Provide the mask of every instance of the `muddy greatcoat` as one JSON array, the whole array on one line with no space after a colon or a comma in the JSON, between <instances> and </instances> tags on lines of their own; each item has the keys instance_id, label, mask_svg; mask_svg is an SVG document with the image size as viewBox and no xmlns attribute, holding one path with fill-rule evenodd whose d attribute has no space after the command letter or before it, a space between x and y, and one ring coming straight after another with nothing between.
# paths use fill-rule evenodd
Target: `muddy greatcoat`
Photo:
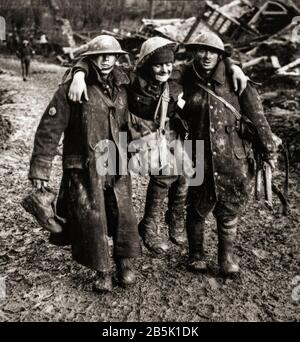
<instances>
[{"instance_id":1,"label":"muddy greatcoat","mask_svg":"<svg viewBox=\"0 0 300 342\"><path fill-rule=\"evenodd\" d=\"M241 113L249 118L256 127L262 151L266 156L275 151L275 147L270 127L264 115L262 106L256 90L250 83L240 97L236 96L230 81L231 77L226 74L224 64L221 60L214 73L209 79L205 79L200 76L193 64L189 65L183 70L181 82L184 86L184 94L183 98L186 102L183 111L183 117L188 123L191 140L204 140L205 161L204 170L204 181L202 186L190 188L189 200L198 216L205 217L214 207L214 214L219 217L228 216L233 219L240 213L252 190L252 185L254 162L251 148L248 141L239 136L236 116L221 102L201 88L198 84L203 84L225 99Z\"/></svg>"},{"instance_id":2,"label":"muddy greatcoat","mask_svg":"<svg viewBox=\"0 0 300 342\"><path fill-rule=\"evenodd\" d=\"M110 267L109 249L107 235L113 236L114 244L114 257L123 258L136 257L140 255L140 246L136 220L133 211L131 193L131 181L129 176L100 176L97 171L98 163L95 153L95 148L98 142L111 139L117 146L119 141L119 132L126 131L127 127L128 113L127 97L125 87L129 80L125 73L116 67L111 74L108 83L104 84L99 75L96 68L91 68L87 82L90 101L82 104L76 104L68 100L67 95L70 83L65 83L58 89L45 112L37 129L31 162L29 178L34 179L49 180L51 165L62 133L64 133L63 154L63 178L57 206L58 214L66 218L67 222L64 232L70 239L74 259L81 264L99 271L108 271ZM119 157L119 149L117 149L117 161Z\"/></svg>"}]
</instances>

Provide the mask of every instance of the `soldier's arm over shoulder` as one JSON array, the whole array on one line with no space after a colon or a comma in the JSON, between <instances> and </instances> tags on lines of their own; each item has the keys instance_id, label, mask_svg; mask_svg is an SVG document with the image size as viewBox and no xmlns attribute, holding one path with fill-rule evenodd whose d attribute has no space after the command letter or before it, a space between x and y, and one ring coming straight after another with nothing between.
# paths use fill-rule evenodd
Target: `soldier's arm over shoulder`
<instances>
[{"instance_id":1,"label":"soldier's arm over shoulder","mask_svg":"<svg viewBox=\"0 0 300 342\"><path fill-rule=\"evenodd\" d=\"M235 61L228 57L224 57L224 63L226 68L227 74L228 72L230 76L231 75L234 91L240 96L243 92L246 89L249 78L246 76L241 68L241 64L239 62Z\"/></svg>"},{"instance_id":2,"label":"soldier's arm over shoulder","mask_svg":"<svg viewBox=\"0 0 300 342\"><path fill-rule=\"evenodd\" d=\"M57 152L57 147L63 132L65 131L68 126L71 110L69 102L66 94L68 86L67 84L62 86L57 90L42 116L35 135L33 152L30 163L29 179L34 179L49 180L53 160Z\"/></svg>"},{"instance_id":3,"label":"soldier's arm over shoulder","mask_svg":"<svg viewBox=\"0 0 300 342\"><path fill-rule=\"evenodd\" d=\"M68 69L63 77L62 83L66 83L70 82L73 78L76 72L80 71L84 72L86 76L84 77L88 77L89 70L89 66L88 63L85 58L81 58L70 68Z\"/></svg>"},{"instance_id":4,"label":"soldier's arm over shoulder","mask_svg":"<svg viewBox=\"0 0 300 342\"><path fill-rule=\"evenodd\" d=\"M265 116L263 106L258 92L255 86L251 84L253 82L249 81L247 86L245 90L240 97L240 103L243 115L246 115L254 125L256 128L261 145L264 150L263 153L272 153L276 152L276 146L273 139L272 134L271 128Z\"/></svg>"}]
</instances>

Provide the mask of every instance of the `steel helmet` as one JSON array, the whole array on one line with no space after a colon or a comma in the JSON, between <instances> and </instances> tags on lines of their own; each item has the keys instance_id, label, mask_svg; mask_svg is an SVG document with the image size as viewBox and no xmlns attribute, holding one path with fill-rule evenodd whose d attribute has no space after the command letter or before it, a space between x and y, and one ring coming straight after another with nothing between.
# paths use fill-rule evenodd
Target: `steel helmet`
<instances>
[{"instance_id":1,"label":"steel helmet","mask_svg":"<svg viewBox=\"0 0 300 342\"><path fill-rule=\"evenodd\" d=\"M141 67L158 49L165 47L169 47L173 49L175 51L177 47L177 43L174 42L165 38L164 38L156 36L146 40L142 45L141 48L139 58L137 62L137 67Z\"/></svg>"},{"instance_id":2,"label":"steel helmet","mask_svg":"<svg viewBox=\"0 0 300 342\"><path fill-rule=\"evenodd\" d=\"M99 35L87 43L87 51L81 54L81 56L86 56L100 54L127 54L127 52L123 50L122 49L118 41L113 37L109 35Z\"/></svg>"},{"instance_id":3,"label":"steel helmet","mask_svg":"<svg viewBox=\"0 0 300 342\"><path fill-rule=\"evenodd\" d=\"M190 50L194 50L198 48L199 47L206 47L211 48L218 51L220 53L225 55L229 54L225 51L224 44L220 37L216 34L210 31L204 31L194 38L191 43L186 43L185 46Z\"/></svg>"}]
</instances>

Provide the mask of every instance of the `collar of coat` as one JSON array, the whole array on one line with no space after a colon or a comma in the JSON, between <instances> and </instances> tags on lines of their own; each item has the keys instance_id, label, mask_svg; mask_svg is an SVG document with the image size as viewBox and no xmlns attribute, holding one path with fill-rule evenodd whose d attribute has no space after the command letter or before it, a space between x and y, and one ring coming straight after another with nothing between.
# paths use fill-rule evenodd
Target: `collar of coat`
<instances>
[{"instance_id":1,"label":"collar of coat","mask_svg":"<svg viewBox=\"0 0 300 342\"><path fill-rule=\"evenodd\" d=\"M161 85L158 83L152 82L143 78L144 77L138 76L137 77L140 88L141 89L147 92L149 92L149 89L152 95L159 94L161 93L161 89L162 89ZM151 87L151 91L150 89Z\"/></svg>"},{"instance_id":2,"label":"collar of coat","mask_svg":"<svg viewBox=\"0 0 300 342\"><path fill-rule=\"evenodd\" d=\"M226 79L225 66L225 65L223 61L220 61L217 65L213 73L209 76L209 80L211 80L220 85L224 85ZM195 74L196 74L197 78L201 80L202 81L208 81L197 72L197 68L194 61L193 65L193 69Z\"/></svg>"},{"instance_id":3,"label":"collar of coat","mask_svg":"<svg viewBox=\"0 0 300 342\"><path fill-rule=\"evenodd\" d=\"M141 76L137 74L135 76L138 83L138 85L143 94L153 97L155 99L157 99L156 95L160 95L163 88L161 85L147 80ZM176 100L178 96L182 91L182 87L177 83L176 78L172 74L169 80L168 81L170 88L170 97Z\"/></svg>"},{"instance_id":4,"label":"collar of coat","mask_svg":"<svg viewBox=\"0 0 300 342\"><path fill-rule=\"evenodd\" d=\"M97 81L99 81L101 84L109 82L110 83L111 82L118 87L123 86L121 85L126 85L130 84L130 80L127 74L123 71L121 67L115 66L113 70L111 72L108 78L108 81L104 81L101 77L100 73L98 69L94 64L95 63L90 62L89 64L91 67L91 69L96 77Z\"/></svg>"}]
</instances>

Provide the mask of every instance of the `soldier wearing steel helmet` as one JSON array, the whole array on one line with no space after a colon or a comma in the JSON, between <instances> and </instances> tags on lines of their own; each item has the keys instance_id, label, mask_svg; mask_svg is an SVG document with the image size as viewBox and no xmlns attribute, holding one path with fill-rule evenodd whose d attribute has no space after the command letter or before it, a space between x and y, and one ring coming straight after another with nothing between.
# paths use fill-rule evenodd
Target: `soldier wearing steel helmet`
<instances>
[{"instance_id":1,"label":"soldier wearing steel helmet","mask_svg":"<svg viewBox=\"0 0 300 342\"><path fill-rule=\"evenodd\" d=\"M101 35L94 39L83 54L88 65L89 74L86 81L90 99L89 103L77 104L68 100L69 81L59 87L42 117L35 136L34 147L31 160L29 176L35 188L42 188L46 186L49 180L52 162L62 133L64 133L63 154L63 176L57 206L57 214L66 219L66 223L61 234L52 234L52 241L63 243L63 238L71 243L73 259L85 266L97 271L97 275L94 286L97 291L110 291L112 287L112 269L108 236L113 238L113 258L116 264L118 280L123 287L135 283L135 277L130 260L141 255L137 222L133 211L131 199L131 182L129 176L116 176L120 173L116 169L114 174L101 175L98 171L97 156L97 147L100 141L113 141L117 147L120 132L126 131L128 119L127 93L125 87L130 81L127 75L116 66L118 56L127 53L121 49L118 42L111 36ZM122 158L118 150L117 160L122 164ZM115 158L113 154L107 158Z\"/></svg>"},{"instance_id":2,"label":"soldier wearing steel helmet","mask_svg":"<svg viewBox=\"0 0 300 342\"><path fill-rule=\"evenodd\" d=\"M270 127L264 115L262 106L257 91L250 81L241 95L235 93L232 85L231 78L225 70L224 59L226 54L222 40L211 31L200 35L185 46L193 53L194 59L192 64L187 68L182 76L184 87L183 99L185 103L182 109L182 117L188 122L190 139L195 140L204 140L205 148L204 183L200 186L190 188L188 196L187 219L187 232L189 244L189 268L193 271L206 271L207 267L204 250L204 230L206 217L212 211L217 222L218 236L218 259L221 272L226 275L231 275L239 272L239 266L233 252L237 233L238 221L252 191L253 165L253 154L248 141L241 133L240 126L239 113L251 120L256 129L264 158L274 168L274 156L275 148Z\"/></svg>"},{"instance_id":3,"label":"soldier wearing steel helmet","mask_svg":"<svg viewBox=\"0 0 300 342\"><path fill-rule=\"evenodd\" d=\"M173 72L175 56L176 43L161 37L152 37L145 41L141 48L135 71L130 73L131 84L127 88L128 93L129 109L134 119L130 121L136 123L135 127L139 134L143 136L157 129L158 122L154 118L155 111L159 99L168 81L170 93L170 99L168 107L168 121L165 127L170 136L175 136L184 130L184 123L176 115L176 106L178 98L183 90L180 80L180 72ZM169 237L172 242L178 245L182 245L186 242L185 227L185 205L188 186L184 176L156 176L152 175L148 186L144 216L139 225L140 234L146 247L157 256L165 255L168 250L168 244L163 233L158 229L164 201L168 196L168 210L165 217L169 227ZM70 87L69 96L72 101L81 101L83 95L88 100L84 78L88 71L85 61L81 60L73 68L74 79Z\"/></svg>"},{"instance_id":4,"label":"soldier wearing steel helmet","mask_svg":"<svg viewBox=\"0 0 300 342\"><path fill-rule=\"evenodd\" d=\"M164 129L170 141L186 128L180 117L176 117L175 108L178 97L182 91L182 87L175 81L171 78L175 59L175 54L176 44L168 39L157 37L152 37L143 43L141 49L140 54L132 80L131 85L128 89L129 99L129 108L132 114L132 130L135 131L137 136L144 136L154 131L158 128L160 118L154 116L159 98L165 89L167 82L169 89L169 99L167 115L167 120ZM168 209L165 215L166 221L168 225L168 233L170 241L180 246L186 242L185 221L185 204L188 187L186 179L183 175L151 175L147 191L145 208L143 218L139 225L139 231L145 246L152 252L157 255L164 255L168 249L168 244L163 233L159 229L165 199L168 198Z\"/></svg>"}]
</instances>

